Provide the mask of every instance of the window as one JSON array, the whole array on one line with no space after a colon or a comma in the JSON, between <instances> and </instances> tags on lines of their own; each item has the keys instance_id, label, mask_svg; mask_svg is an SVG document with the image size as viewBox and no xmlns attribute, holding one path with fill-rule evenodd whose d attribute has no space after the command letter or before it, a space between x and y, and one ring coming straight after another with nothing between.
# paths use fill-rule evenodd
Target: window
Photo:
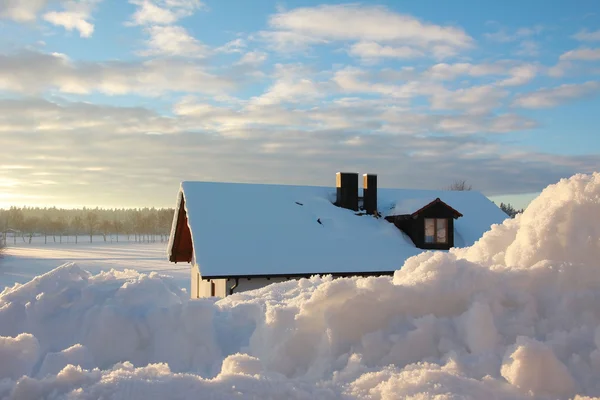
<instances>
[{"instance_id":1,"label":"window","mask_svg":"<svg viewBox=\"0 0 600 400\"><path fill-rule=\"evenodd\" d=\"M425 243L440 243L444 244L448 242L448 223L447 219L443 218L425 218Z\"/></svg>"}]
</instances>

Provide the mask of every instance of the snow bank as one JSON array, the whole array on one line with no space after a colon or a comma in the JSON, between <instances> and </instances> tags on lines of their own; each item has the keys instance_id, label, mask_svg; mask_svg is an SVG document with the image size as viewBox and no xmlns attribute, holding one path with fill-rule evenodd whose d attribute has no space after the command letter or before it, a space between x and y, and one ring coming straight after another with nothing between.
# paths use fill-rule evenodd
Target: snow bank
<instances>
[{"instance_id":1,"label":"snow bank","mask_svg":"<svg viewBox=\"0 0 600 400\"><path fill-rule=\"evenodd\" d=\"M575 176L548 187L520 217L496 226L472 247L448 252L428 252L411 258L392 277L340 279L325 277L280 283L253 292L239 293L222 300L190 300L167 276L114 271L93 275L71 263L0 293L0 398L28 399L49 398L213 398L330 399L347 397L381 399L401 398L552 399L600 395L600 174Z\"/></svg>"}]
</instances>

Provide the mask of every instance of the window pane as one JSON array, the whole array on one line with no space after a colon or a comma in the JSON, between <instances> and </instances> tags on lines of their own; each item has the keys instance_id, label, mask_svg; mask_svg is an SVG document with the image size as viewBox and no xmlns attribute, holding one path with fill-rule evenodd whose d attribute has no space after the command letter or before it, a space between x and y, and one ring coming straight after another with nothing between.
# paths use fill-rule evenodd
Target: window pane
<instances>
[{"instance_id":1,"label":"window pane","mask_svg":"<svg viewBox=\"0 0 600 400\"><path fill-rule=\"evenodd\" d=\"M426 218L425 221L425 243L432 243L434 242L435 234L435 219L430 218Z\"/></svg>"},{"instance_id":2,"label":"window pane","mask_svg":"<svg viewBox=\"0 0 600 400\"><path fill-rule=\"evenodd\" d=\"M447 220L445 219L437 219L436 224L437 222L436 233L436 242L441 243L447 243Z\"/></svg>"}]
</instances>

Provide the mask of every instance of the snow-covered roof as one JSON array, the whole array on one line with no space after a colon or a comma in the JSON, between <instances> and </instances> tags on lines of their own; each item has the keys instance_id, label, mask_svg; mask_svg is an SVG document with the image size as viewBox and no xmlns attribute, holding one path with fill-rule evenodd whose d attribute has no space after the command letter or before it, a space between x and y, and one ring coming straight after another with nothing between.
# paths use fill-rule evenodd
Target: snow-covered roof
<instances>
[{"instance_id":1,"label":"snow-covered roof","mask_svg":"<svg viewBox=\"0 0 600 400\"><path fill-rule=\"evenodd\" d=\"M194 252L194 259L203 277L295 275L391 272L400 268L406 259L421 252L404 233L383 218L377 219L371 216L356 216L356 212L331 205L335 198L335 188L326 187L206 182L182 182L169 247L169 256L172 255L174 234L180 205L184 204ZM481 193L474 191L460 192L379 188L378 193L378 208L383 216L411 213L438 198L465 215L455 221L455 247L471 246L493 224L502 222L507 216Z\"/></svg>"}]
</instances>

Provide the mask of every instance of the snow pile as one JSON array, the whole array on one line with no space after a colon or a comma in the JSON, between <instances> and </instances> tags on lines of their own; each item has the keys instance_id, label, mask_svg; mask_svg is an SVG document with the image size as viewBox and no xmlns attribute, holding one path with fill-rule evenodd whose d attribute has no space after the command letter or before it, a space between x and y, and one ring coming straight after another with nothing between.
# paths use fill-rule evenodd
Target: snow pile
<instances>
[{"instance_id":1,"label":"snow pile","mask_svg":"<svg viewBox=\"0 0 600 400\"><path fill-rule=\"evenodd\" d=\"M496 226L472 247L411 257L392 277L340 279L325 277L285 282L252 292L239 293L222 300L191 300L168 277L116 271L93 275L69 263L24 285L5 290L0 298L0 398L28 399L47 398L215 398L296 399L371 398L448 399L452 398L551 399L600 395L600 174L574 176L547 188L522 216Z\"/></svg>"}]
</instances>

